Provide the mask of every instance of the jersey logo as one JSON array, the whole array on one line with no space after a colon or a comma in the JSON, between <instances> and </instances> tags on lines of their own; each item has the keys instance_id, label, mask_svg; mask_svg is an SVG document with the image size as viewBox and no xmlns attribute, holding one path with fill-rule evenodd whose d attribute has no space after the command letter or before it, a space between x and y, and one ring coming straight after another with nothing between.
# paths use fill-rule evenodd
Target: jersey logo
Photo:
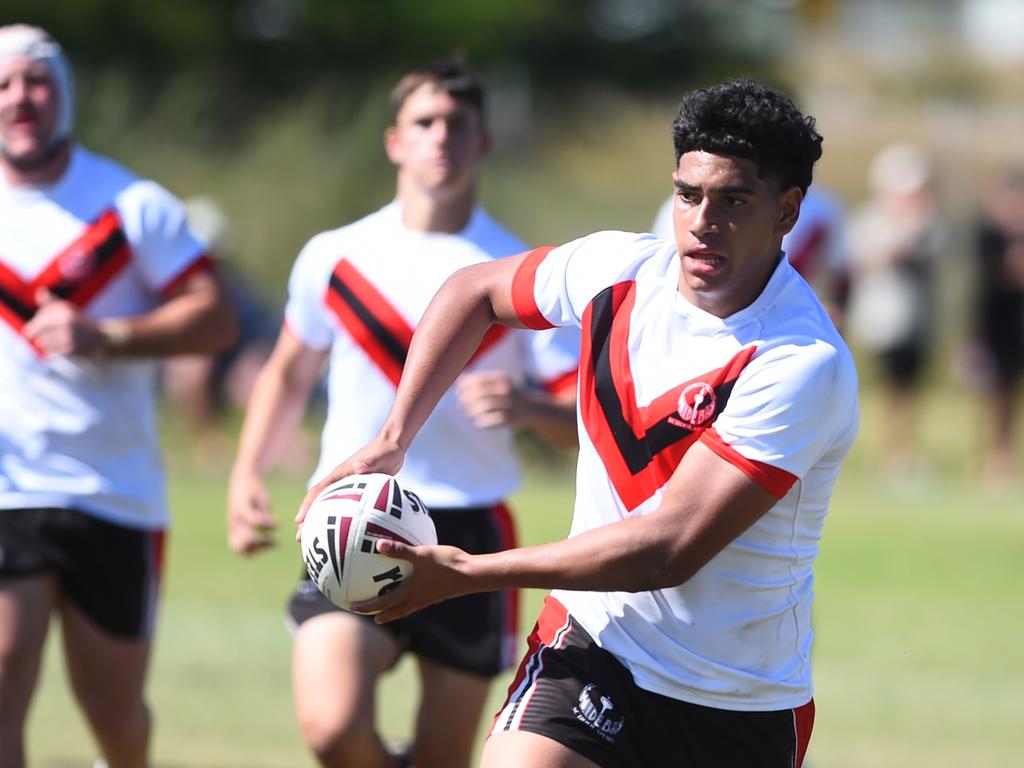
<instances>
[{"instance_id":1,"label":"jersey logo","mask_svg":"<svg viewBox=\"0 0 1024 768\"><path fill-rule=\"evenodd\" d=\"M44 288L56 296L81 308L86 306L130 263L131 251L122 229L120 220L115 210L108 210L87 226L78 238L53 258L49 264L32 280L26 281L0 261L0 317L19 333L40 307L35 299L40 288Z\"/></svg>"},{"instance_id":2,"label":"jersey logo","mask_svg":"<svg viewBox=\"0 0 1024 768\"><path fill-rule=\"evenodd\" d=\"M668 416L669 423L683 428L696 429L704 426L710 423L714 417L717 401L714 388L708 383L702 381L687 385L680 394L677 404L678 418Z\"/></svg>"},{"instance_id":3,"label":"jersey logo","mask_svg":"<svg viewBox=\"0 0 1024 768\"><path fill-rule=\"evenodd\" d=\"M383 374L397 387L405 364L414 329L379 290L346 259L342 259L335 267L326 292L325 303L340 324ZM509 328L495 325L486 332L477 349L467 365L472 364L505 336Z\"/></svg>"},{"instance_id":4,"label":"jersey logo","mask_svg":"<svg viewBox=\"0 0 1024 768\"><path fill-rule=\"evenodd\" d=\"M629 281L610 286L593 299L584 313L580 376L580 410L585 428L620 498L628 510L634 510L666 483L686 452L725 408L737 378L757 350L754 346L743 348L722 367L681 383L657 397L647 406L637 405L628 349L629 318L635 302L635 282Z\"/></svg>"}]
</instances>

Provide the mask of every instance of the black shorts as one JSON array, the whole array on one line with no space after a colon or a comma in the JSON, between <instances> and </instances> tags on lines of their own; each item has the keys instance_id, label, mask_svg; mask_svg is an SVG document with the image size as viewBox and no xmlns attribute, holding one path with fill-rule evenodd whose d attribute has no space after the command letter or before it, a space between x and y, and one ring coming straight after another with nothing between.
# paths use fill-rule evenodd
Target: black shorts
<instances>
[{"instance_id":1,"label":"black shorts","mask_svg":"<svg viewBox=\"0 0 1024 768\"><path fill-rule=\"evenodd\" d=\"M162 569L164 532L136 529L114 524L75 510L55 508L0 510L0 589L4 582L21 577L50 572L56 574L62 595L84 612L96 625L111 635L127 639L149 638L153 630Z\"/></svg>"},{"instance_id":2,"label":"black shorts","mask_svg":"<svg viewBox=\"0 0 1024 768\"><path fill-rule=\"evenodd\" d=\"M471 594L433 605L405 618L379 626L394 636L402 650L459 670L487 677L494 677L512 666L516 657L518 622L518 593L514 589L496 592ZM430 513L435 525L440 543L458 547L471 554L482 554L506 550L515 546L515 530L512 516L503 503L490 508L432 509ZM327 600L304 573L286 611L295 626L324 613L342 610Z\"/></svg>"},{"instance_id":3,"label":"black shorts","mask_svg":"<svg viewBox=\"0 0 1024 768\"><path fill-rule=\"evenodd\" d=\"M529 641L527 653L510 687L507 701L496 717L490 733L512 730L536 733L552 739L605 768L684 766L688 768L800 768L806 751L814 719L813 700L800 708L764 712L730 711L692 704L638 688L628 670L610 653L600 648L559 602L548 596Z\"/></svg>"}]
</instances>

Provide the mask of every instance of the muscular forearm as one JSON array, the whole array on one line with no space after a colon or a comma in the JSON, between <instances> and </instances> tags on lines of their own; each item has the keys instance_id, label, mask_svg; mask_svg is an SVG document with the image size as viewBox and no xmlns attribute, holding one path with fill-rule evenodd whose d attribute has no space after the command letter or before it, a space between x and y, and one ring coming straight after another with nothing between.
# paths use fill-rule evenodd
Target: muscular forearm
<instances>
[{"instance_id":1,"label":"muscular forearm","mask_svg":"<svg viewBox=\"0 0 1024 768\"><path fill-rule=\"evenodd\" d=\"M145 356L160 357L184 354L203 354L217 352L230 346L237 338L238 330L235 312L227 298L202 292L198 294L186 293L176 297L146 314L133 317L107 319L98 323L103 351L114 356Z\"/></svg>"},{"instance_id":2,"label":"muscular forearm","mask_svg":"<svg viewBox=\"0 0 1024 768\"><path fill-rule=\"evenodd\" d=\"M665 533L663 528L646 517L636 517L594 529L569 539L496 553L469 557L464 566L469 581L484 591L516 587L525 588L637 592L677 586L696 571L686 567L686 552L679 547L679 536Z\"/></svg>"}]
</instances>

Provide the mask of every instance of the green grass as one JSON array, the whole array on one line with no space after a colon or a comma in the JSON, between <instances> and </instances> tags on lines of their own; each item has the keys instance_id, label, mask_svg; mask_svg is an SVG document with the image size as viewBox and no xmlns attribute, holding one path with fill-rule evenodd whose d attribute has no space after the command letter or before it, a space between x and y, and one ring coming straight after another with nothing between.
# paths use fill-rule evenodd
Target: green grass
<instances>
[{"instance_id":1,"label":"green grass","mask_svg":"<svg viewBox=\"0 0 1024 768\"><path fill-rule=\"evenodd\" d=\"M962 459L967 448L941 447L931 476L910 485L885 482L870 457L881 409L870 397L865 408L865 439L851 457L838 486L817 569L815 672L818 715L809 760L814 768L877 766L1005 766L1019 764L1020 723L1024 722L1024 660L1018 649L1024 626L1019 594L1024 572L1024 484L999 495L982 493L972 482L973 463ZM298 734L292 710L289 676L290 639L282 624L282 607L299 569L297 554L286 534L280 547L259 559L243 560L227 552L223 530L224 461L190 461L174 450L170 467L175 515L162 616L149 691L158 718L154 754L157 768L282 768L312 766ZM52 636L43 681L30 724L29 747L33 766L60 768L88 765L95 752L68 695ZM526 543L564 537L568 525L572 478L534 469L524 490L514 499ZM414 703L415 683L410 666L404 663L384 682L383 703L390 715L383 729L388 736L405 735ZM280 476L272 482L280 518L288 518L300 495L301 478ZM522 624L528 631L542 595L530 592L525 601ZM507 678L493 687L489 711L501 704ZM939 392L926 411L941 413L947 404Z\"/></svg>"}]
</instances>

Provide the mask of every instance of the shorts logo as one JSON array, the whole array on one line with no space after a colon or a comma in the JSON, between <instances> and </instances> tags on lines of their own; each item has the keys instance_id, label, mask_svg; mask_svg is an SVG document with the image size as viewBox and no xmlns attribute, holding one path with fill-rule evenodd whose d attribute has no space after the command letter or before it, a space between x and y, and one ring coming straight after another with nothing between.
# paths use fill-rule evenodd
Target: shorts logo
<instances>
[{"instance_id":1,"label":"shorts logo","mask_svg":"<svg viewBox=\"0 0 1024 768\"><path fill-rule=\"evenodd\" d=\"M669 422L676 426L694 429L707 425L714 417L717 401L714 388L709 384L702 382L697 382L686 387L680 394L677 405L677 411L679 418L670 417Z\"/></svg>"},{"instance_id":2,"label":"shorts logo","mask_svg":"<svg viewBox=\"0 0 1024 768\"><path fill-rule=\"evenodd\" d=\"M573 707L573 713L578 720L586 724L602 738L610 743L614 743L616 737L624 726L625 716L615 717L616 713L613 702L609 697L602 695L595 684L591 683L585 686L579 695L578 706Z\"/></svg>"}]
</instances>

